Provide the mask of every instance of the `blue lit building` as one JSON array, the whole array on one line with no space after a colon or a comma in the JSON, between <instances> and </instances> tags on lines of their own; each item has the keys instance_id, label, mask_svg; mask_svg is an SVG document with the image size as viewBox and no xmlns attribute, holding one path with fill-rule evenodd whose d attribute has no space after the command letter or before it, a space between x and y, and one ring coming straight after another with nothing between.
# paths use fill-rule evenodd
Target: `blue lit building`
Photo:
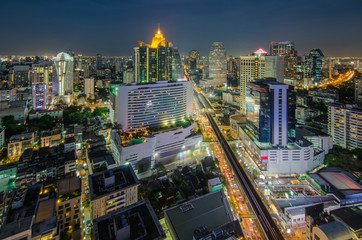
<instances>
[{"instance_id":1,"label":"blue lit building","mask_svg":"<svg viewBox=\"0 0 362 240\"><path fill-rule=\"evenodd\" d=\"M275 79L265 79L255 82L247 83L246 92L246 120L247 118L246 126L254 140L263 143L269 143L275 146L286 146L288 143L288 90L289 86L275 81Z\"/></svg>"},{"instance_id":2,"label":"blue lit building","mask_svg":"<svg viewBox=\"0 0 362 240\"><path fill-rule=\"evenodd\" d=\"M314 81L320 81L322 77L322 72L324 57L324 55L320 49L312 49L309 54L310 64L311 64L310 69L311 71L311 75Z\"/></svg>"}]
</instances>

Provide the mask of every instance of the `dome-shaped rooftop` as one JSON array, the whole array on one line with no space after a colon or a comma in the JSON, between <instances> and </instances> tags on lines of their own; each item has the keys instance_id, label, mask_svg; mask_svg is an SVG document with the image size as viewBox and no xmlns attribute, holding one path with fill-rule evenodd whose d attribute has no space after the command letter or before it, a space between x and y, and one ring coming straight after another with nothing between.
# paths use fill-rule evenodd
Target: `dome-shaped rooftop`
<instances>
[{"instance_id":1,"label":"dome-shaped rooftop","mask_svg":"<svg viewBox=\"0 0 362 240\"><path fill-rule=\"evenodd\" d=\"M56 60L60 60L71 61L72 59L72 57L68 54L64 52L61 52L57 54L56 59Z\"/></svg>"}]
</instances>

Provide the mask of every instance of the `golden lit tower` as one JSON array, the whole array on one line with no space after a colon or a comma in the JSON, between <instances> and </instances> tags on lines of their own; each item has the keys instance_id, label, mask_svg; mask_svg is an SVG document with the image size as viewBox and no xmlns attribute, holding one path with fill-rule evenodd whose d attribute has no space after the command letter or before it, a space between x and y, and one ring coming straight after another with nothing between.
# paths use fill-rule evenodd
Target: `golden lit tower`
<instances>
[{"instance_id":1,"label":"golden lit tower","mask_svg":"<svg viewBox=\"0 0 362 240\"><path fill-rule=\"evenodd\" d=\"M159 25L157 32L153 38L151 44L147 44L143 42L139 41L139 47L134 48L135 52L135 79L137 83L147 83L165 80L170 81L172 80L172 64L173 54L172 43L167 41L161 32Z\"/></svg>"}]
</instances>

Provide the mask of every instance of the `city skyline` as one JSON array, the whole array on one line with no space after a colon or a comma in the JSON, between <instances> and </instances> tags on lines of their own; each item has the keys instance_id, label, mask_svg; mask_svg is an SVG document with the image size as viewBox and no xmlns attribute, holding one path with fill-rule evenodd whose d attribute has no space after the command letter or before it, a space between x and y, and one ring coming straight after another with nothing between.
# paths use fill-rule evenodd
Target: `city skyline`
<instances>
[{"instance_id":1,"label":"city skyline","mask_svg":"<svg viewBox=\"0 0 362 240\"><path fill-rule=\"evenodd\" d=\"M224 42L227 53L233 56L246 55L261 47L268 50L270 41L294 41L299 54L306 54L313 48L320 48L328 56L336 57L349 56L357 57L362 56L362 50L358 48L362 34L357 32L358 24L362 20L358 10L362 5L359 1L351 0L341 3L327 3L322 0L299 3L281 0L276 3L267 1L249 2L229 1L225 2L211 1L199 1L195 3L187 0L169 3L162 0L158 0L151 3L144 1L136 1L131 3L87 1L65 2L60 3L42 1L36 2L18 1L15 6L13 2L6 2L2 4L4 11L3 18L6 27L2 31L4 37L0 41L0 55L54 55L59 52L72 49L77 53L85 55L94 55L98 53L107 56L125 56L132 55L133 47L137 46L138 41L149 41L157 30L157 24L160 23L163 33L179 49L181 54L186 55L191 49L198 49L203 56L207 56L213 42ZM29 27L27 19L32 19Z\"/></svg>"}]
</instances>

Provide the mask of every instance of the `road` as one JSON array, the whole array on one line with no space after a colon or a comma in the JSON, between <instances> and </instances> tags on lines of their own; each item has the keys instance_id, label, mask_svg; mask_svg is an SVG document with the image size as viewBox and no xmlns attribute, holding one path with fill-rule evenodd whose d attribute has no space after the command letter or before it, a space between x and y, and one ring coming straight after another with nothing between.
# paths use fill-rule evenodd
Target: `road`
<instances>
[{"instance_id":1,"label":"road","mask_svg":"<svg viewBox=\"0 0 362 240\"><path fill-rule=\"evenodd\" d=\"M262 200L259 196L251 181L248 177L247 174L239 164L237 159L232 150L220 131L213 118L205 107L205 113L212 128L230 164L239 183L243 189L253 211L263 231L266 238L276 240L280 239L284 239L277 226L273 220L267 208L264 204ZM197 93L197 97L204 107L209 105L207 101L203 95L199 94L197 90L195 90Z\"/></svg>"}]
</instances>

